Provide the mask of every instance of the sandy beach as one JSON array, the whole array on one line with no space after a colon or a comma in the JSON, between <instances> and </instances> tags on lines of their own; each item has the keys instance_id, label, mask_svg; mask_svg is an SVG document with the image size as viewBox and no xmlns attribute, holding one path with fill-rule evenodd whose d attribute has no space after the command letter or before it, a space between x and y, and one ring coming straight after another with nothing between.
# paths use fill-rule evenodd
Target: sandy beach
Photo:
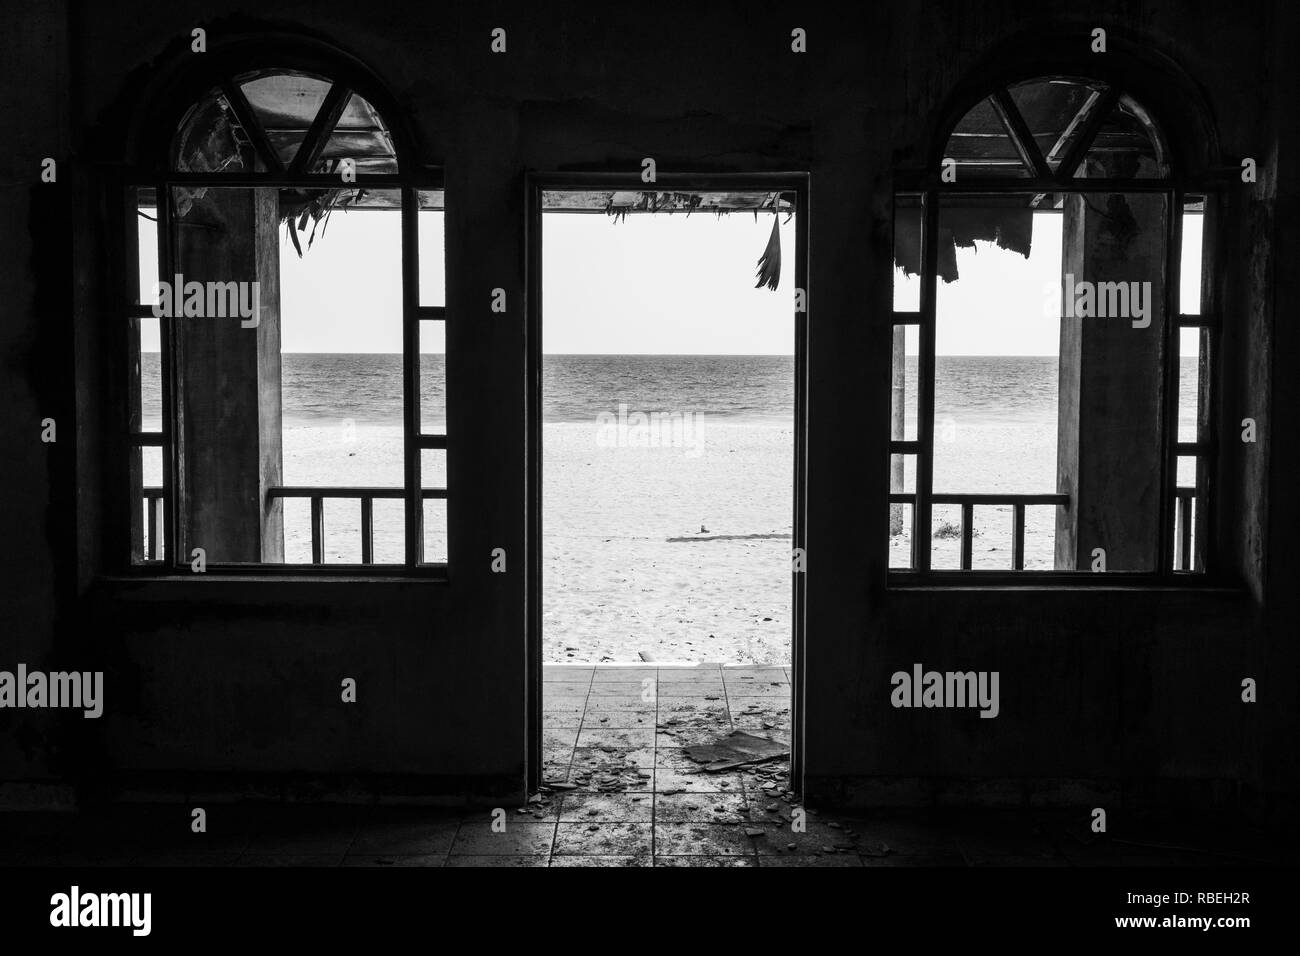
<instances>
[{"instance_id":1,"label":"sandy beach","mask_svg":"<svg viewBox=\"0 0 1300 956\"><path fill-rule=\"evenodd\" d=\"M790 660L791 620L792 428L777 425L716 423L704 421L702 447L611 447L599 443L596 424L548 424L544 426L544 660L564 662L639 661L643 651L656 661L699 661L785 664Z\"/></svg>"}]
</instances>

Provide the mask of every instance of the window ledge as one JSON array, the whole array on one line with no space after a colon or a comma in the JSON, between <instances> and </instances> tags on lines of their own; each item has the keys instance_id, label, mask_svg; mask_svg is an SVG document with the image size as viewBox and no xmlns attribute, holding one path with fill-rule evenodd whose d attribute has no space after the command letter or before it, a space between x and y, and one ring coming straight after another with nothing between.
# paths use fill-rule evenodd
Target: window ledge
<instances>
[{"instance_id":1,"label":"window ledge","mask_svg":"<svg viewBox=\"0 0 1300 956\"><path fill-rule=\"evenodd\" d=\"M1134 574L1130 577L1112 572L1105 575L1081 573L985 572L976 571L925 573L890 571L885 586L890 591L996 591L1085 593L1096 592L1200 593L1221 596L1245 596L1248 592L1244 585L1191 575L1184 579L1158 578L1143 574Z\"/></svg>"},{"instance_id":2,"label":"window ledge","mask_svg":"<svg viewBox=\"0 0 1300 956\"><path fill-rule=\"evenodd\" d=\"M171 605L176 604L272 607L278 605L321 605L326 602L339 606L367 606L395 600L446 600L449 580L445 569L435 569L430 572L380 575L359 573L309 574L291 572L278 574L206 572L202 574L124 574L104 575L94 578L88 590L90 600L146 605Z\"/></svg>"}]
</instances>

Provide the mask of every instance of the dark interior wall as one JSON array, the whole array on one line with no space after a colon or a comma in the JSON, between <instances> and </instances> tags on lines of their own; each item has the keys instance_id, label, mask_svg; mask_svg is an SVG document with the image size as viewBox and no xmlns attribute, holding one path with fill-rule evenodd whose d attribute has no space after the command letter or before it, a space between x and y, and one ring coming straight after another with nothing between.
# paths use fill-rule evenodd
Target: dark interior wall
<instances>
[{"instance_id":1,"label":"dark interior wall","mask_svg":"<svg viewBox=\"0 0 1300 956\"><path fill-rule=\"evenodd\" d=\"M1298 789L1293 741L1300 669L1284 639L1291 564L1271 564L1296 522L1287 475L1296 450L1284 427L1248 450L1225 443L1221 529L1232 588L1210 593L886 590L892 177L895 168L921 166L941 108L981 71L1060 52L1088 67L1087 32L1105 26L1112 47L1099 69L1149 77L1148 105L1177 113L1202 103L1222 155L1198 158L1204 167L1256 155L1265 171L1253 188L1229 182L1218 280L1232 370L1221 386L1223 420L1249 399L1268 423L1275 334L1281 355L1297 355L1294 334L1273 327L1274 298L1293 286L1278 251L1295 248L1294 227L1279 215L1295 192L1272 173L1295 147L1295 119L1278 99L1284 5L1010 3L830 6L762 4L735 10L581 4L549 11L524 3L395 4L381 12L348 2L124 2L34 13L2 42L13 47L24 96L7 84L3 100L23 132L6 162L6 219L32 228L6 234L0 268L11 309L3 330L9 448L3 505L9 541L1 619L18 636L16 660L39 661L68 645L109 670L107 716L46 733L47 719L1 714L0 779L38 780L79 768L158 773L161 786L188 772L421 775L472 778L485 788L519 786L524 775L525 170L636 169L651 155L661 171L810 171L809 500L804 764L812 792L875 800L932 798L938 779L983 778L1001 783L948 790L953 799L1022 799L1012 780L1129 782L1133 800L1161 778L1192 799L1223 796L1233 781L1280 795ZM105 285L112 244L101 184L124 157L125 123L154 75L185 60L191 28L205 26L212 46L261 29L326 38L370 67L393 95L428 162L446 166L450 581L243 583L213 579L137 584L105 579L102 489ZM912 666L1001 671L1002 715L989 721L966 712L892 710L889 674ZM77 160L81 201L59 230L31 214L40 157L56 150ZM78 362L76 431L52 450L33 440L48 402L70 409L73 354ZM51 335L35 289L53 275L55 293L75 298L75 337ZM1240 677L1268 678L1257 706L1239 702ZM489 30L507 28L508 54L489 53ZM339 703L341 678L358 679L358 704ZM807 29L809 53L790 53L790 29ZM490 551L507 548L509 573L490 573ZM488 311L493 287L510 295L506 316ZM1169 62L1186 72L1188 87L1168 83ZM61 49L72 67L65 99ZM81 597L55 605L56 588Z\"/></svg>"},{"instance_id":2,"label":"dark interior wall","mask_svg":"<svg viewBox=\"0 0 1300 956\"><path fill-rule=\"evenodd\" d=\"M56 563L75 567L72 528L76 439L71 390L50 388L54 381L68 382L72 366L69 350L71 293L66 266L71 247L67 164L55 168L64 186L38 186L43 158L66 158L71 130L55 117L67 117L67 36L61 5L54 2L28 18L18 19L0 33L0 58L7 76L0 88L0 115L15 129L0 157L0 215L6 225L0 232L0 290L5 306L0 328L0 394L4 410L0 424L5 449L0 510L0 570L4 583L0 593L0 668L10 669L17 660L43 667L58 654L55 626L56 604L69 596L70 575L57 576ZM50 712L0 710L0 799L22 804L31 788L24 782L50 780L56 771L54 744L61 720ZM57 442L43 445L41 421L55 418ZM63 269L52 283L44 257L63 261ZM25 77L22 83L10 82L9 75Z\"/></svg>"}]
</instances>

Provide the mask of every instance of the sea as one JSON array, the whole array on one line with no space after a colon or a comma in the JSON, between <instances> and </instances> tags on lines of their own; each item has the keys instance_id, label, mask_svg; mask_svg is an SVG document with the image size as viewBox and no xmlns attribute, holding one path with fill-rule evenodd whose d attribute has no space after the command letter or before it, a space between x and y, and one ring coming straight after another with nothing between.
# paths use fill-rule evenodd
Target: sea
<instances>
[{"instance_id":1,"label":"sea","mask_svg":"<svg viewBox=\"0 0 1300 956\"><path fill-rule=\"evenodd\" d=\"M755 424L787 424L793 421L794 366L792 356L626 355L546 355L543 364L544 422L588 423L622 403L636 409L692 412L721 421ZM401 355L386 354L288 353L282 359L282 403L285 428L335 424L347 418L359 425L402 425ZM1007 424L1055 427L1057 410L1057 359L1053 356L938 356L936 371L936 435L941 436L945 419L964 424ZM444 356L422 355L421 408L427 431L445 429ZM142 355L143 418L146 429L157 428L161 420L159 362L157 352ZM1182 359L1180 422L1195 421L1196 360ZM914 434L917 369L916 356L907 357L905 387L909 439ZM959 474L975 462L960 462Z\"/></svg>"}]
</instances>

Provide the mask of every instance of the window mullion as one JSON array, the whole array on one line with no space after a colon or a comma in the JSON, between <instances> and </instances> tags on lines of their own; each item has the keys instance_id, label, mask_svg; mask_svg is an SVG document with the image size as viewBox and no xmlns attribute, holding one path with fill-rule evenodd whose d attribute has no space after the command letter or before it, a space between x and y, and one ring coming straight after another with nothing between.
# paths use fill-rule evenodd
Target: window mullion
<instances>
[{"instance_id":1,"label":"window mullion","mask_svg":"<svg viewBox=\"0 0 1300 956\"><path fill-rule=\"evenodd\" d=\"M1161 431L1162 454L1161 459L1163 472L1160 484L1160 512L1157 561L1155 565L1158 575L1171 578L1174 573L1175 535L1178 530L1173 509L1177 506L1177 447L1180 392L1181 340L1178 330L1178 307L1183 193L1173 188L1164 193L1166 202L1164 256L1164 286L1162 298L1165 318L1162 332L1165 381L1162 410L1163 424Z\"/></svg>"},{"instance_id":2,"label":"window mullion","mask_svg":"<svg viewBox=\"0 0 1300 956\"><path fill-rule=\"evenodd\" d=\"M168 438L163 450L164 507L166 516L164 534L169 564L178 568L183 562L180 547L180 486L179 445L181 433L178 415L178 387L175 356L174 318L169 315L170 310L164 310L159 319L159 347L163 429ZM175 271L171 190L160 182L154 186L158 220L157 233L157 252L160 281L171 281Z\"/></svg>"},{"instance_id":3,"label":"window mullion","mask_svg":"<svg viewBox=\"0 0 1300 956\"><path fill-rule=\"evenodd\" d=\"M1083 161L1088 151L1106 119L1120 99L1120 90L1114 86L1108 87L1094 105L1094 112L1086 118L1077 138L1064 155L1056 170L1055 178L1062 183L1073 183L1076 171Z\"/></svg>"},{"instance_id":4,"label":"window mullion","mask_svg":"<svg viewBox=\"0 0 1300 956\"><path fill-rule=\"evenodd\" d=\"M402 189L401 215L402 219L403 361L403 398L405 485L405 562L408 567L416 567L421 563L423 551L423 502L421 472L419 364L419 344L420 324L418 282L419 272L418 247L418 196L414 187L408 186Z\"/></svg>"},{"instance_id":5,"label":"window mullion","mask_svg":"<svg viewBox=\"0 0 1300 956\"><path fill-rule=\"evenodd\" d=\"M298 175L310 172L336 126L353 92L346 85L336 82L330 88L319 110L298 149L291 163L288 171L290 175Z\"/></svg>"},{"instance_id":6,"label":"window mullion","mask_svg":"<svg viewBox=\"0 0 1300 956\"><path fill-rule=\"evenodd\" d=\"M914 526L912 536L913 559L912 566L916 571L928 572L931 564L930 532L934 439L933 421L934 417L937 276L939 211L939 195L934 189L925 192L923 204L922 255L918 356L917 437L920 447L916 465L916 495L913 517Z\"/></svg>"}]
</instances>

